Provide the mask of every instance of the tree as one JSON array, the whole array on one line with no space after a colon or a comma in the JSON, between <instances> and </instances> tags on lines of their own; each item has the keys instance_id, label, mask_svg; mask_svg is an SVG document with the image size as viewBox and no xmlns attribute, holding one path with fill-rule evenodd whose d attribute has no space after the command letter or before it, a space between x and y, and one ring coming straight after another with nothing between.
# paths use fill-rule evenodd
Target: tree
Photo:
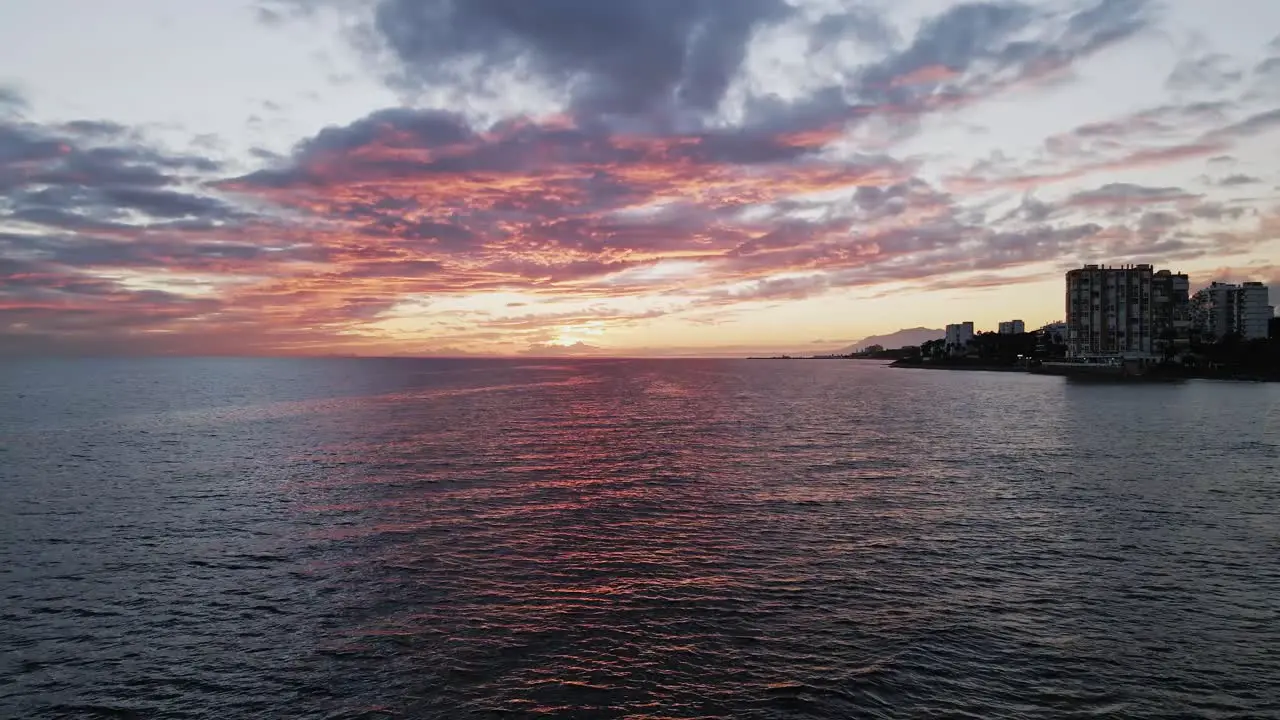
<instances>
[{"instance_id":1,"label":"tree","mask_svg":"<svg viewBox=\"0 0 1280 720\"><path fill-rule=\"evenodd\" d=\"M920 353L923 358L935 358L946 354L947 347L944 339L937 339L924 342L920 347Z\"/></svg>"}]
</instances>

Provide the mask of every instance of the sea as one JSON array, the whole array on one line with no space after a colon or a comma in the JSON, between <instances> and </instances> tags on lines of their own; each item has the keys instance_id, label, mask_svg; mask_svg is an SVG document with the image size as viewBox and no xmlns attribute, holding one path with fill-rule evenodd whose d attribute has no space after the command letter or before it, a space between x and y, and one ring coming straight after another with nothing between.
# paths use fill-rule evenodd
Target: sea
<instances>
[{"instance_id":1,"label":"sea","mask_svg":"<svg viewBox=\"0 0 1280 720\"><path fill-rule=\"evenodd\" d=\"M898 369L868 361L303 359L160 359L6 360L0 367L0 718L726 718L1280 718L1280 385L1199 381L1131 385L1021 374Z\"/></svg>"}]
</instances>

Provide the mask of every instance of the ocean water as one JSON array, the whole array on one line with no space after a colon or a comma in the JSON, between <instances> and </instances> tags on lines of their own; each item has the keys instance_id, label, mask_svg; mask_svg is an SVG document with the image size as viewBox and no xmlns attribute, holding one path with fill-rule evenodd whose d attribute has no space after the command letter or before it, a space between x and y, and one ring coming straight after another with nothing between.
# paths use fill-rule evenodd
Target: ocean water
<instances>
[{"instance_id":1,"label":"ocean water","mask_svg":"<svg viewBox=\"0 0 1280 720\"><path fill-rule=\"evenodd\" d=\"M1025 375L902 370L851 361L539 361L158 359L10 362L0 365L0 717L25 718L1074 718L1280 718L1280 385L1197 382L1124 386Z\"/></svg>"}]
</instances>

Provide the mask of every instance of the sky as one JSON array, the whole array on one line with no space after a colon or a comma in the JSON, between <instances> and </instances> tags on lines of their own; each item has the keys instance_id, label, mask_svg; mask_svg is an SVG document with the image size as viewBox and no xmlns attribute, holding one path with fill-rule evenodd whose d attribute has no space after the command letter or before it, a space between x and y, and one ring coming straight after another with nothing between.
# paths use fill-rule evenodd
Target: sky
<instances>
[{"instance_id":1,"label":"sky","mask_svg":"<svg viewBox=\"0 0 1280 720\"><path fill-rule=\"evenodd\" d=\"M1270 0L1051 0L970 3L918 0L229 0L195 3L150 0L6 0L0 4L0 355L186 354L305 355L728 355L775 350L831 350L869 335L970 320L982 330L1016 317L1033 327L1064 317L1063 272L1085 263L1150 263L1191 275L1193 288L1213 281L1280 280L1280 4Z\"/></svg>"}]
</instances>

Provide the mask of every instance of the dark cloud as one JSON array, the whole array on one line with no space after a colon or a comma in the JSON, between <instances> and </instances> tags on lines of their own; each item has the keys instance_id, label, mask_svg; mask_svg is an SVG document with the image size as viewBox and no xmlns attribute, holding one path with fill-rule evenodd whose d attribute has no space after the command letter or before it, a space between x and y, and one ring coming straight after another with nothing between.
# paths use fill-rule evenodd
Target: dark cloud
<instances>
[{"instance_id":1,"label":"dark cloud","mask_svg":"<svg viewBox=\"0 0 1280 720\"><path fill-rule=\"evenodd\" d=\"M156 188L175 183L187 174L217 172L221 167L218 162L200 156L168 154L131 141L103 144L94 142L102 138L94 137L87 141L83 136L115 135L115 131L100 123L90 123L78 130L44 127L28 123L0 123L0 190L7 191L24 186L122 186Z\"/></svg>"},{"instance_id":2,"label":"dark cloud","mask_svg":"<svg viewBox=\"0 0 1280 720\"><path fill-rule=\"evenodd\" d=\"M1043 4L1016 2L979 2L958 4L925 21L906 47L875 63L838 72L833 83L798 101L783 101L775 96L751 96L746 103L747 124L769 128L855 123L886 116L893 120L888 128L898 139L916 132L919 117L935 111L966 106L1023 82L1041 82L1074 62L1142 32L1153 23L1152 4L1144 0L1102 0L1065 14ZM858 6L851 6L849 18L860 27L876 27Z\"/></svg>"},{"instance_id":3,"label":"dark cloud","mask_svg":"<svg viewBox=\"0 0 1280 720\"><path fill-rule=\"evenodd\" d=\"M1077 13L1070 18L1067 36L1081 51L1089 51L1129 37L1145 29L1151 19L1149 14L1151 7L1149 0L1099 0L1095 4Z\"/></svg>"},{"instance_id":4,"label":"dark cloud","mask_svg":"<svg viewBox=\"0 0 1280 720\"><path fill-rule=\"evenodd\" d=\"M173 326L227 311L227 298L214 296L206 278L263 272L267 266L314 259L311 246L294 241L275 246L249 230L255 215L196 188L201 177L220 168L217 163L199 156L168 153L147 145L137 131L110 123L79 121L55 125L0 121L0 244L0 343L12 344L4 352L37 351L80 352L126 347L142 353L145 347L179 342ZM138 289L122 278L141 274L158 279L166 289ZM159 326L167 329L162 335L148 332Z\"/></svg>"},{"instance_id":5,"label":"dark cloud","mask_svg":"<svg viewBox=\"0 0 1280 720\"><path fill-rule=\"evenodd\" d=\"M1095 190L1080 192L1071 196L1067 202L1068 205L1083 206L1141 204L1172 202L1198 197L1180 188L1174 187L1150 187L1127 183L1110 183Z\"/></svg>"},{"instance_id":6,"label":"dark cloud","mask_svg":"<svg viewBox=\"0 0 1280 720\"><path fill-rule=\"evenodd\" d=\"M156 269L184 271L229 270L270 259L277 261L309 259L308 250L302 248L286 251L249 243L229 240L191 240L180 237L161 235L121 239L92 235L87 228L69 228L78 232L57 234L0 233L0 257L33 258L59 267L83 269L119 268Z\"/></svg>"},{"instance_id":7,"label":"dark cloud","mask_svg":"<svg viewBox=\"0 0 1280 720\"><path fill-rule=\"evenodd\" d=\"M1211 202L1209 203L1200 203L1189 210L1190 214L1196 217L1213 221L1234 220L1240 219L1250 212L1247 208L1235 206L1228 206L1222 203Z\"/></svg>"},{"instance_id":8,"label":"dark cloud","mask_svg":"<svg viewBox=\"0 0 1280 720\"><path fill-rule=\"evenodd\" d=\"M139 211L153 217L169 219L194 217L209 218L235 218L239 214L225 202L216 198L171 190L146 188L115 187L105 189L102 194L105 202Z\"/></svg>"},{"instance_id":9,"label":"dark cloud","mask_svg":"<svg viewBox=\"0 0 1280 720\"><path fill-rule=\"evenodd\" d=\"M315 138L305 141L299 148L300 154L310 155L345 152L377 143L391 147L431 149L460 143L475 139L475 134L460 115L441 110L418 110L407 108L392 108L379 111L345 126L332 126L321 131Z\"/></svg>"},{"instance_id":10,"label":"dark cloud","mask_svg":"<svg viewBox=\"0 0 1280 720\"><path fill-rule=\"evenodd\" d=\"M887 94L897 78L906 77L930 67L942 67L959 74L981 60L998 61L1023 60L1031 47L1012 43L1008 39L1037 16L1029 6L1016 3L970 3L953 7L924 24L911 45L904 51L865 71L861 79L865 88Z\"/></svg>"},{"instance_id":11,"label":"dark cloud","mask_svg":"<svg viewBox=\"0 0 1280 720\"><path fill-rule=\"evenodd\" d=\"M0 215L0 220L18 221L22 223L38 225L51 229L67 230L79 232L108 232L119 228L120 224L107 220L93 217L76 211L54 207L35 205L29 205L14 209Z\"/></svg>"},{"instance_id":12,"label":"dark cloud","mask_svg":"<svg viewBox=\"0 0 1280 720\"><path fill-rule=\"evenodd\" d=\"M255 147L248 151L250 155L256 159L271 163L276 163L284 161L285 157L279 153L265 148Z\"/></svg>"},{"instance_id":13,"label":"dark cloud","mask_svg":"<svg viewBox=\"0 0 1280 720\"><path fill-rule=\"evenodd\" d=\"M1226 177L1219 181L1218 185L1227 186L1237 186L1241 185L1261 183L1262 179L1257 177L1241 174L1234 174Z\"/></svg>"},{"instance_id":14,"label":"dark cloud","mask_svg":"<svg viewBox=\"0 0 1280 720\"><path fill-rule=\"evenodd\" d=\"M1258 113L1233 124L1210 133L1209 137L1220 139L1237 139L1255 136L1280 128L1280 108Z\"/></svg>"},{"instance_id":15,"label":"dark cloud","mask_svg":"<svg viewBox=\"0 0 1280 720\"><path fill-rule=\"evenodd\" d=\"M840 42L852 40L860 44L888 48L897 38L895 31L872 8L848 5L837 11L823 15L809 30L809 48L812 53Z\"/></svg>"},{"instance_id":16,"label":"dark cloud","mask_svg":"<svg viewBox=\"0 0 1280 720\"><path fill-rule=\"evenodd\" d=\"M0 355L71 347L100 348L112 339L125 341L136 336L136 332L217 310L223 304L215 298L189 296L156 290L136 290L127 288L115 280L42 260L25 260L0 257Z\"/></svg>"},{"instance_id":17,"label":"dark cloud","mask_svg":"<svg viewBox=\"0 0 1280 720\"><path fill-rule=\"evenodd\" d=\"M740 257L748 256L806 245L813 239L833 229L832 225L798 220L785 220L778 223L769 231L740 244L729 252L729 256ZM844 226L847 230L848 221L834 223L836 227Z\"/></svg>"},{"instance_id":18,"label":"dark cloud","mask_svg":"<svg viewBox=\"0 0 1280 720\"><path fill-rule=\"evenodd\" d=\"M1180 61L1166 80L1166 86L1171 89L1180 91L1195 90L1205 90L1220 92L1229 88L1243 78L1243 72L1237 68L1233 67L1231 58L1225 55L1214 53L1195 58L1185 58Z\"/></svg>"},{"instance_id":19,"label":"dark cloud","mask_svg":"<svg viewBox=\"0 0 1280 720\"><path fill-rule=\"evenodd\" d=\"M207 229L249 218L249 214L207 193L194 189L200 178L220 169L220 164L202 156L167 153L145 144L136 131L114 123L95 121L75 121L52 126L0 121L0 220L42 227L56 235L61 231L126 234L161 228L174 232Z\"/></svg>"},{"instance_id":20,"label":"dark cloud","mask_svg":"<svg viewBox=\"0 0 1280 720\"><path fill-rule=\"evenodd\" d=\"M560 166L600 168L601 173L591 178L591 193L627 192L623 185L609 184L608 168L621 165L641 165L647 163L713 165L765 165L800 159L815 153L827 139L819 133L813 136L776 134L734 129L681 135L617 135L600 126L542 125L524 121L503 122L484 133L473 132L458 115L432 110L394 109L380 111L349 125L330 127L296 147L290 160L231 182L227 186L284 187L474 173L544 173Z\"/></svg>"},{"instance_id":21,"label":"dark cloud","mask_svg":"<svg viewBox=\"0 0 1280 720\"><path fill-rule=\"evenodd\" d=\"M116 138L130 134L129 128L118 123L100 120L93 121L87 120L76 120L63 124L59 129L73 135L106 138Z\"/></svg>"},{"instance_id":22,"label":"dark cloud","mask_svg":"<svg viewBox=\"0 0 1280 720\"><path fill-rule=\"evenodd\" d=\"M1004 216L1003 221L1018 220L1034 223L1041 223L1048 219L1057 209L1053 204L1039 200L1033 196L1025 195L1017 207Z\"/></svg>"},{"instance_id":23,"label":"dark cloud","mask_svg":"<svg viewBox=\"0 0 1280 720\"><path fill-rule=\"evenodd\" d=\"M321 7L345 7L364 27L360 42L367 51L370 39L396 62L399 85L410 87L451 88L463 97L485 95L497 74L509 73L537 79L565 92L578 128L594 135L591 123L609 117L612 128L640 117L668 132L677 117L687 124L716 110L743 62L748 44L757 29L799 17L788 0L542 0L374 0L372 4L275 0L267 4L273 23L288 14L306 15ZM914 38L883 61L862 67L837 67L831 84L794 101L747 92L743 127L756 131L743 140L728 133L715 133L698 149L708 156L720 151L745 160L753 152L758 162L786 159L794 150L761 142L758 135L786 131L828 131L886 113L897 119L892 126L903 137L913 131L913 117L938 109L968 103L1023 80L1032 80L1146 29L1152 17L1147 0L1099 0L1064 12L1025 1L960 3L925 21ZM888 51L898 38L878 10L848 2L792 26L808 35L811 52L822 52L849 40ZM371 117L365 133L380 133L378 119L397 125L438 119L425 136L441 130L465 143L466 125L456 116L429 118L419 112L415 117ZM349 127L347 138L359 145L366 144ZM339 138L317 139L318 149Z\"/></svg>"},{"instance_id":24,"label":"dark cloud","mask_svg":"<svg viewBox=\"0 0 1280 720\"><path fill-rule=\"evenodd\" d=\"M634 114L677 105L706 111L715 108L744 57L747 42L756 26L787 16L791 7L781 0L610 0L543 0L534 4L523 0L379 0L371 27L401 65L400 81L414 86L463 80L461 68L480 76L524 66L573 93L576 106L593 112Z\"/></svg>"},{"instance_id":25,"label":"dark cloud","mask_svg":"<svg viewBox=\"0 0 1280 720\"><path fill-rule=\"evenodd\" d=\"M987 74L1013 68L1019 77L1062 65L1139 32L1148 25L1148 3L1144 0L1103 0L1068 17L1065 23L1032 4L1013 2L966 3L954 6L924 24L912 43L906 50L864 71L861 78L863 94L899 102L908 91L901 81L935 68L959 75L972 70Z\"/></svg>"}]
</instances>

